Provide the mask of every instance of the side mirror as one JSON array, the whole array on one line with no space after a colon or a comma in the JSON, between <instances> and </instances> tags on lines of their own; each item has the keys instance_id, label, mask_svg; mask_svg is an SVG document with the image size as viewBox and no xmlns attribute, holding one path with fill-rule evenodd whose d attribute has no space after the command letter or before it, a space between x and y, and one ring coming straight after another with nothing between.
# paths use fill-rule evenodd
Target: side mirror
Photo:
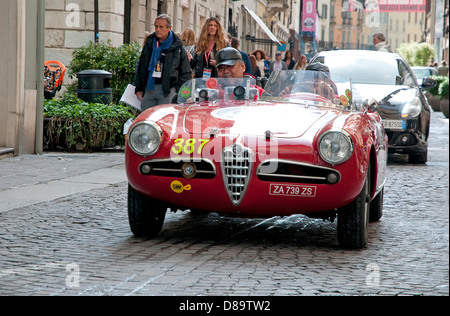
<instances>
[{"instance_id":1,"label":"side mirror","mask_svg":"<svg viewBox=\"0 0 450 316\"><path fill-rule=\"evenodd\" d=\"M377 111L378 107L378 103L375 99L371 98L373 99L368 99L363 102L363 109L364 113L370 112L369 111L373 113L373 112Z\"/></svg>"},{"instance_id":2,"label":"side mirror","mask_svg":"<svg viewBox=\"0 0 450 316\"><path fill-rule=\"evenodd\" d=\"M428 78L424 78L422 84L421 83L421 88L425 90L430 89L436 86L436 81L434 79L427 77Z\"/></svg>"}]
</instances>

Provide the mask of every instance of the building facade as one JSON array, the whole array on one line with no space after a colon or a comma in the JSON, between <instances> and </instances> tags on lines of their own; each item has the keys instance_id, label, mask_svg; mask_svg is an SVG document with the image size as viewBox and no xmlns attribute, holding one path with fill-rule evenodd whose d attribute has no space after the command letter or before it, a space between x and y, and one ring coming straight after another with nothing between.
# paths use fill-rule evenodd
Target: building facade
<instances>
[{"instance_id":1,"label":"building facade","mask_svg":"<svg viewBox=\"0 0 450 316\"><path fill-rule=\"evenodd\" d=\"M42 135L42 127L36 123L43 120L38 113L42 113L43 99L43 65L44 59L43 54L44 0L18 0L14 1L0 0L3 9L0 12L0 40L4 48L0 50L0 71L2 75L0 79L0 157L28 154L41 150L40 143L35 141Z\"/></svg>"},{"instance_id":2,"label":"building facade","mask_svg":"<svg viewBox=\"0 0 450 316\"><path fill-rule=\"evenodd\" d=\"M181 33L185 28L191 28L198 35L205 22L209 17L214 16L218 18L228 33L240 39L242 50L249 51L259 47L260 42L268 51L277 49L278 43L272 40L260 24L252 16L252 12L259 16L267 28L279 41L288 42L292 30L298 35L298 24L293 20L299 16L299 0L243 0L239 1L191 0L99 0L96 13L95 1L87 0L46 0L45 51L45 58L49 60L58 60L67 65L70 61L71 55L74 49L96 39L103 41L110 41L112 45L119 46L127 42L142 41L146 34L154 31L154 20L160 13L167 13L172 17L173 31ZM95 30L96 14L98 21L98 35ZM291 5L296 7L298 12L291 10Z\"/></svg>"},{"instance_id":3,"label":"building facade","mask_svg":"<svg viewBox=\"0 0 450 316\"><path fill-rule=\"evenodd\" d=\"M154 20L160 13L168 13L172 18L174 32L181 32L189 27L198 35L207 18L214 16L219 19L227 32L240 40L240 50L249 53L258 48L264 49L272 59L276 52L290 50L295 58L305 53L311 57L316 51L334 49L372 49L372 34L383 32L394 50L404 42L425 41L435 46L437 61L448 60L449 35L449 0L427 0L425 13L365 12L361 10L348 10L347 5L361 1L346 0L341 1L315 0L315 32L303 32L304 0L82 0L0 0L4 8L0 13L1 32L0 37L6 48L0 51L0 69L3 75L0 79L0 156L5 152L16 155L42 152L43 60L57 60L69 66L74 49L85 45L90 41L108 41L115 47L127 42L142 42L146 34L154 31ZM71 83L66 75L65 83Z\"/></svg>"}]
</instances>

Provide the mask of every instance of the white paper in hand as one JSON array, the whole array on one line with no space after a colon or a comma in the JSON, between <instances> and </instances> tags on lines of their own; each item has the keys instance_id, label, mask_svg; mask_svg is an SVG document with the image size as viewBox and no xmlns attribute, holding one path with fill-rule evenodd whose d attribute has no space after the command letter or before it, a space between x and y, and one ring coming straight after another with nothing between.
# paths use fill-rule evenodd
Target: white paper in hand
<instances>
[{"instance_id":1,"label":"white paper in hand","mask_svg":"<svg viewBox=\"0 0 450 316\"><path fill-rule=\"evenodd\" d=\"M137 98L135 92L135 86L130 84L129 84L126 89L121 98L120 101L141 111L141 103Z\"/></svg>"}]
</instances>

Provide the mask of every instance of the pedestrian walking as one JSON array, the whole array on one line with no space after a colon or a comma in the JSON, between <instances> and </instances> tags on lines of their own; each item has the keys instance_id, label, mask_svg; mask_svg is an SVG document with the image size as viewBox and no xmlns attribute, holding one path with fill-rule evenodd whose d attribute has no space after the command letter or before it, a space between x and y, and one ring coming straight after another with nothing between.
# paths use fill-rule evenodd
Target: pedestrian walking
<instances>
[{"instance_id":1,"label":"pedestrian walking","mask_svg":"<svg viewBox=\"0 0 450 316\"><path fill-rule=\"evenodd\" d=\"M388 52L392 53L392 51L385 38L384 34L380 33L377 33L373 35L373 41L374 49L378 51L384 52Z\"/></svg>"},{"instance_id":2,"label":"pedestrian walking","mask_svg":"<svg viewBox=\"0 0 450 316\"><path fill-rule=\"evenodd\" d=\"M271 57L267 54L266 53L266 57L265 61L267 66L268 66L268 70L265 71L265 76L268 78L270 75L270 66L273 61Z\"/></svg>"},{"instance_id":3,"label":"pedestrian walking","mask_svg":"<svg viewBox=\"0 0 450 316\"><path fill-rule=\"evenodd\" d=\"M170 103L184 82L191 78L191 71L187 54L180 39L175 33L171 31L172 26L170 17L166 14L161 14L155 20L155 32L148 36L147 38L139 60L136 76L136 87L135 92L137 97L141 102L141 107L142 111L157 105Z\"/></svg>"},{"instance_id":4,"label":"pedestrian walking","mask_svg":"<svg viewBox=\"0 0 450 316\"><path fill-rule=\"evenodd\" d=\"M265 52L261 49L257 49L250 54L254 56L255 56L257 64L258 68L259 67L261 74L262 77L265 77L267 72L268 75L269 69L269 65L267 61L266 60L267 57Z\"/></svg>"},{"instance_id":5,"label":"pedestrian walking","mask_svg":"<svg viewBox=\"0 0 450 316\"><path fill-rule=\"evenodd\" d=\"M197 78L201 78L208 79L212 77L217 77L215 56L218 51L228 46L228 42L226 37L226 33L219 20L215 17L207 19L201 30L196 46L196 50L195 55L192 59L191 64L191 68L194 69L196 79Z\"/></svg>"},{"instance_id":6,"label":"pedestrian walking","mask_svg":"<svg viewBox=\"0 0 450 316\"><path fill-rule=\"evenodd\" d=\"M285 54L285 58L283 60L286 64L288 68L288 70L292 70L296 63L297 62L293 59L291 51L287 51Z\"/></svg>"},{"instance_id":7,"label":"pedestrian walking","mask_svg":"<svg viewBox=\"0 0 450 316\"><path fill-rule=\"evenodd\" d=\"M249 57L251 65L252 70L251 74L256 78L262 78L261 70L260 69L257 64L256 58L255 56L250 54Z\"/></svg>"},{"instance_id":8,"label":"pedestrian walking","mask_svg":"<svg viewBox=\"0 0 450 316\"><path fill-rule=\"evenodd\" d=\"M441 67L440 65L437 69L438 73L438 75L443 76L448 76L449 71L449 67L448 67L446 62L444 59L441 63Z\"/></svg>"},{"instance_id":9,"label":"pedestrian walking","mask_svg":"<svg viewBox=\"0 0 450 316\"><path fill-rule=\"evenodd\" d=\"M307 65L307 60L306 56L302 54L299 58L299 59L296 63L293 69L296 70L305 70L305 69Z\"/></svg>"},{"instance_id":10,"label":"pedestrian walking","mask_svg":"<svg viewBox=\"0 0 450 316\"><path fill-rule=\"evenodd\" d=\"M180 38L186 51L190 62L192 59L192 57L195 53L195 45L196 41L195 32L190 28L186 28L182 33Z\"/></svg>"},{"instance_id":11,"label":"pedestrian walking","mask_svg":"<svg viewBox=\"0 0 450 316\"><path fill-rule=\"evenodd\" d=\"M280 52L277 52L275 57L275 61L272 62L269 67L270 74L274 72L275 71L287 70L287 67L286 63L282 60L282 57Z\"/></svg>"}]
</instances>

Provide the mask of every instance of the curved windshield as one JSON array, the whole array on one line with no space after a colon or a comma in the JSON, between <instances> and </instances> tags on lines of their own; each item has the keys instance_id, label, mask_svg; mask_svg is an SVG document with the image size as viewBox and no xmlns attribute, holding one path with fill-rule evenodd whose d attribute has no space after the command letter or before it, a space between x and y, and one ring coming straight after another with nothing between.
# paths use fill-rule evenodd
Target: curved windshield
<instances>
[{"instance_id":1,"label":"curved windshield","mask_svg":"<svg viewBox=\"0 0 450 316\"><path fill-rule=\"evenodd\" d=\"M329 67L331 73L344 74L348 77L351 78L352 84L366 84L389 85L404 85L413 86L416 84L413 75L403 61L395 58L386 58L386 56L372 56L368 57L363 55L347 54L340 54L332 55L319 56L315 61L323 63Z\"/></svg>"},{"instance_id":2,"label":"curved windshield","mask_svg":"<svg viewBox=\"0 0 450 316\"><path fill-rule=\"evenodd\" d=\"M353 100L353 95L350 80L339 75L331 75L328 73L318 71L294 70L289 70L272 73L265 86L265 91L261 98L262 100L282 102L287 102L311 104L323 106L337 107L343 109L348 109L352 108Z\"/></svg>"},{"instance_id":3,"label":"curved windshield","mask_svg":"<svg viewBox=\"0 0 450 316\"><path fill-rule=\"evenodd\" d=\"M178 95L178 103L189 103L209 101L236 101L240 100L255 101L261 100L264 101L289 103L334 107L342 109L352 109L353 101L353 96L350 81L349 79L338 75L333 75L330 77L328 73L317 71L293 70L273 72L263 89L256 85L255 79L251 78L211 78L207 80L200 78L187 81L180 89Z\"/></svg>"},{"instance_id":4,"label":"curved windshield","mask_svg":"<svg viewBox=\"0 0 450 316\"><path fill-rule=\"evenodd\" d=\"M261 93L256 85L255 79L246 77L244 78L211 78L207 80L200 78L190 80L184 83L180 89L178 95L178 103L188 103L208 101L231 100L250 100L255 101L259 99Z\"/></svg>"},{"instance_id":5,"label":"curved windshield","mask_svg":"<svg viewBox=\"0 0 450 316\"><path fill-rule=\"evenodd\" d=\"M412 68L413 71L418 79L423 79L429 76L437 74L438 73L432 70L433 69L423 68Z\"/></svg>"}]
</instances>

